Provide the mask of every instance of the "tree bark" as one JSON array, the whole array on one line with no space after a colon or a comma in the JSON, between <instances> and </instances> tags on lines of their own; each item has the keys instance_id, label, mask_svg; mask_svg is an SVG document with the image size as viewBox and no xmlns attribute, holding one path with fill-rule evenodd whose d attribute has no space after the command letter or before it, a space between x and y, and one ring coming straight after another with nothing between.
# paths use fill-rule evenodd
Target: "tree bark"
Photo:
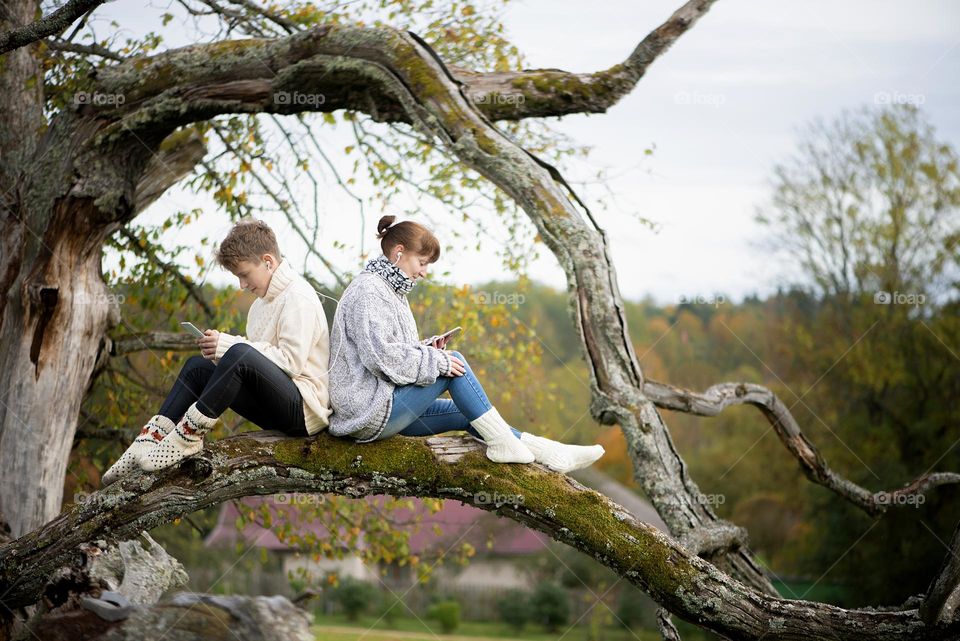
<instances>
[{"instance_id":1,"label":"tree bark","mask_svg":"<svg viewBox=\"0 0 960 641\"><path fill-rule=\"evenodd\" d=\"M91 11L106 0L70 0L53 12L37 21L32 23L33 15L26 16L26 20L22 20L17 26L11 27L4 25L0 26L0 55L17 48L23 47L48 36L62 32L86 12Z\"/></svg>"},{"instance_id":2,"label":"tree bark","mask_svg":"<svg viewBox=\"0 0 960 641\"><path fill-rule=\"evenodd\" d=\"M890 640L955 639L960 633L960 623L926 625L914 609L896 611L848 610L828 605L773 597L750 589L602 495L540 465L495 464L486 459L481 445L469 437L393 438L387 442L364 444L323 434L315 438L290 438L275 432L254 432L221 440L177 468L156 475L134 474L90 496L46 526L0 548L0 592L4 607L13 608L35 601L52 569L75 564L84 541L105 536L122 540L188 513L243 496L285 493L333 493L357 498L372 494L456 499L513 519L582 551L645 591L674 614L731 639L800 640ZM515 496L515 503L495 503L487 497Z\"/></svg>"}]
</instances>

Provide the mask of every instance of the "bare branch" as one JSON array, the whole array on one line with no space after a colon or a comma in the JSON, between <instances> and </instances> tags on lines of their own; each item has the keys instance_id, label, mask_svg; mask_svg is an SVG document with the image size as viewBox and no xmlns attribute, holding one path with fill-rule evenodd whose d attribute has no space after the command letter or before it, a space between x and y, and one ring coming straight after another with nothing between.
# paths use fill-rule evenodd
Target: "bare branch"
<instances>
[{"instance_id":1,"label":"bare branch","mask_svg":"<svg viewBox=\"0 0 960 641\"><path fill-rule=\"evenodd\" d=\"M111 339L111 344L109 352L112 357L116 357L139 351L148 350L188 351L197 349L196 338L191 335L181 332L165 332L158 331L126 335Z\"/></svg>"},{"instance_id":2,"label":"bare branch","mask_svg":"<svg viewBox=\"0 0 960 641\"><path fill-rule=\"evenodd\" d=\"M140 240L127 228L123 228L118 232L129 241L128 247L159 267L161 271L171 276L181 284L188 291L188 297L192 298L201 306L208 321L212 322L215 317L215 313L201 290L193 280L180 271L179 267L173 263L163 260L148 243L141 244Z\"/></svg>"},{"instance_id":3,"label":"bare branch","mask_svg":"<svg viewBox=\"0 0 960 641\"><path fill-rule=\"evenodd\" d=\"M682 641L678 631L671 620L670 612L663 608L659 608L656 614L658 629L664 641Z\"/></svg>"},{"instance_id":4,"label":"bare branch","mask_svg":"<svg viewBox=\"0 0 960 641\"><path fill-rule=\"evenodd\" d=\"M70 0L53 12L33 23L9 30L0 34L0 55L63 31L84 14L102 4L107 0Z\"/></svg>"},{"instance_id":5,"label":"bare branch","mask_svg":"<svg viewBox=\"0 0 960 641\"><path fill-rule=\"evenodd\" d=\"M924 474L896 490L872 492L833 471L818 450L805 435L787 406L771 390L759 384L727 382L715 385L700 393L647 379L642 390L658 407L700 416L715 416L728 407L739 405L751 405L758 408L771 425L786 448L798 461L806 476L812 481L830 490L873 516L879 516L892 507L915 506L907 497L918 496L930 489L942 485L960 483L960 474L945 472Z\"/></svg>"},{"instance_id":6,"label":"bare branch","mask_svg":"<svg viewBox=\"0 0 960 641\"><path fill-rule=\"evenodd\" d=\"M45 41L49 49L56 51L70 52L85 55L90 55L97 56L118 61L122 61L127 58L105 47L95 44L80 44L54 39L49 39Z\"/></svg>"}]
</instances>

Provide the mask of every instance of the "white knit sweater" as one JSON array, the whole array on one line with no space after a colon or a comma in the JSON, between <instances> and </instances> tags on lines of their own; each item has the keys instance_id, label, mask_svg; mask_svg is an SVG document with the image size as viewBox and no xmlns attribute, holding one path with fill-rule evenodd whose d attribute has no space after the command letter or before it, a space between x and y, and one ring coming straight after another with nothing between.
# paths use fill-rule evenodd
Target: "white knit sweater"
<instances>
[{"instance_id":1,"label":"white knit sweater","mask_svg":"<svg viewBox=\"0 0 960 641\"><path fill-rule=\"evenodd\" d=\"M310 284L291 267L288 260L282 260L272 275L266 294L252 303L248 312L246 337L220 332L214 362L218 362L232 345L242 342L249 344L275 363L290 376L303 397L305 424L308 434L316 434L329 425L330 408L328 375L329 341L328 327L320 299Z\"/></svg>"}]
</instances>

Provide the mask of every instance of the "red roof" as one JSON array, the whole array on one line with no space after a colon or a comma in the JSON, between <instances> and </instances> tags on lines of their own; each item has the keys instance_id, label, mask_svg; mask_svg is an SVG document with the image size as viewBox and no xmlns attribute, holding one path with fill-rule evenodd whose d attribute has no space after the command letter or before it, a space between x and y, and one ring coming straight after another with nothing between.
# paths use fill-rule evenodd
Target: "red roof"
<instances>
[{"instance_id":1,"label":"red roof","mask_svg":"<svg viewBox=\"0 0 960 641\"><path fill-rule=\"evenodd\" d=\"M512 555L529 555L542 550L549 538L512 520L453 499L445 500L440 511L431 514L429 509L420 499L412 498L414 510L400 509L393 512L399 528L411 530L409 542L411 554L420 554L437 547L445 549L454 544L471 543L479 554ZM239 533L235 524L239 514L233 501L222 505L216 526L204 541L206 546L215 547L232 545L241 540L245 544L275 550L289 550L290 546L280 541L273 531L251 522ZM278 517L295 522L301 518L289 503L275 497L245 497L242 503L256 509L265 504L269 505L275 521ZM322 539L328 538L327 527L314 520L305 520L298 530L302 533L310 532ZM364 497L369 503L380 504L389 498L383 494ZM423 515L418 525L404 523L414 515ZM435 524L442 532L438 535L434 530Z\"/></svg>"}]
</instances>

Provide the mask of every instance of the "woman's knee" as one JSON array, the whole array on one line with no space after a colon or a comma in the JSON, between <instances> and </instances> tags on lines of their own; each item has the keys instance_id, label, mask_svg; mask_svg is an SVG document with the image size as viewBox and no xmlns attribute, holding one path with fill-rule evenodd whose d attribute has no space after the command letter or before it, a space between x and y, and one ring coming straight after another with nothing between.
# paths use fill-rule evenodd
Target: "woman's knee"
<instances>
[{"instance_id":1,"label":"woman's knee","mask_svg":"<svg viewBox=\"0 0 960 641\"><path fill-rule=\"evenodd\" d=\"M451 356L455 357L463 363L466 370L472 372L471 366L465 356L459 351L454 350L454 351L449 352Z\"/></svg>"}]
</instances>

